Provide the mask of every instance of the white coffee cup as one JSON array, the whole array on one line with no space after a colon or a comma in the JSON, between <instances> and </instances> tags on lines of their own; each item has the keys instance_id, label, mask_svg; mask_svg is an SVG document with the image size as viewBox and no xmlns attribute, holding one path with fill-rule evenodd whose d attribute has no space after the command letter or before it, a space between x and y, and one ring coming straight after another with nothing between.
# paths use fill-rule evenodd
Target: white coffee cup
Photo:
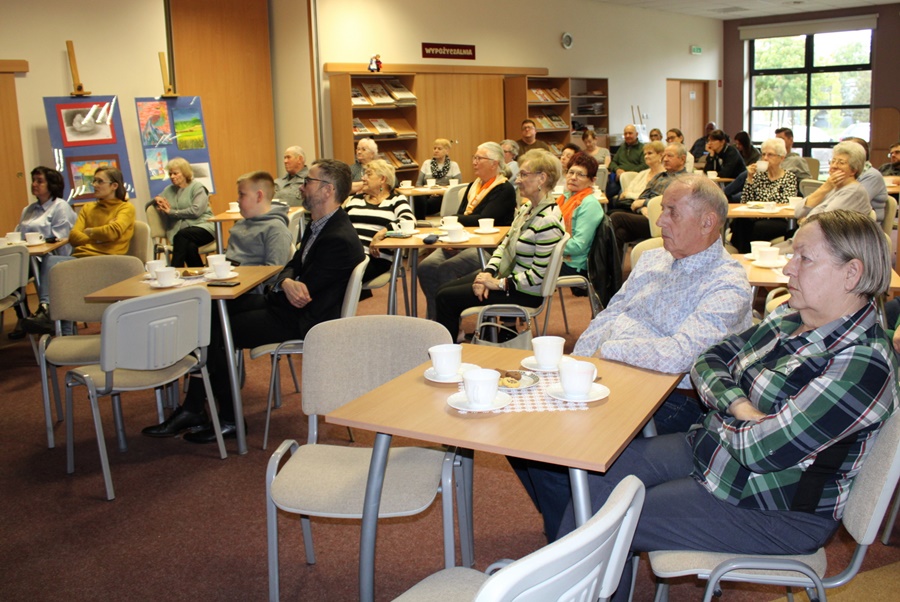
<instances>
[{"instance_id":1,"label":"white coffee cup","mask_svg":"<svg viewBox=\"0 0 900 602\"><path fill-rule=\"evenodd\" d=\"M416 222L412 220L401 220L399 223L399 228L401 232L406 233L412 233L415 229Z\"/></svg>"},{"instance_id":2,"label":"white coffee cup","mask_svg":"<svg viewBox=\"0 0 900 602\"><path fill-rule=\"evenodd\" d=\"M756 173L761 174L767 171L769 166L769 162L764 160L759 160L756 164Z\"/></svg>"},{"instance_id":3,"label":"white coffee cup","mask_svg":"<svg viewBox=\"0 0 900 602\"><path fill-rule=\"evenodd\" d=\"M0 237L0 247L3 247L8 245L9 244L10 244L5 237Z\"/></svg>"},{"instance_id":4,"label":"white coffee cup","mask_svg":"<svg viewBox=\"0 0 900 602\"><path fill-rule=\"evenodd\" d=\"M447 233L447 242L462 242L465 238L466 232L463 225L458 223L444 225L444 229Z\"/></svg>"},{"instance_id":5,"label":"white coffee cup","mask_svg":"<svg viewBox=\"0 0 900 602\"><path fill-rule=\"evenodd\" d=\"M539 368L546 370L556 370L562 358L565 339L557 336L541 336L535 337L532 341L532 345L534 352L534 356Z\"/></svg>"},{"instance_id":6,"label":"white coffee cup","mask_svg":"<svg viewBox=\"0 0 900 602\"><path fill-rule=\"evenodd\" d=\"M237 202L229 202L229 211L232 212L239 212L239 203Z\"/></svg>"},{"instance_id":7,"label":"white coffee cup","mask_svg":"<svg viewBox=\"0 0 900 602\"><path fill-rule=\"evenodd\" d=\"M221 278L225 278L230 274L232 265L231 262L226 260L217 263L212 266L216 277Z\"/></svg>"},{"instance_id":8,"label":"white coffee cup","mask_svg":"<svg viewBox=\"0 0 900 602\"><path fill-rule=\"evenodd\" d=\"M451 186L455 186L459 184L459 179L457 178L450 178L449 181L449 185Z\"/></svg>"},{"instance_id":9,"label":"white coffee cup","mask_svg":"<svg viewBox=\"0 0 900 602\"><path fill-rule=\"evenodd\" d=\"M769 264L777 262L780 254L780 250L776 247L769 246L758 249L758 255L757 257L758 261L763 262Z\"/></svg>"},{"instance_id":10,"label":"white coffee cup","mask_svg":"<svg viewBox=\"0 0 900 602\"><path fill-rule=\"evenodd\" d=\"M38 232L26 232L25 235L25 241L29 244L37 244L43 242L44 238L42 234Z\"/></svg>"},{"instance_id":11,"label":"white coffee cup","mask_svg":"<svg viewBox=\"0 0 900 602\"><path fill-rule=\"evenodd\" d=\"M435 187L437 182L438 181L434 178L429 178L425 180L428 187Z\"/></svg>"},{"instance_id":12,"label":"white coffee cup","mask_svg":"<svg viewBox=\"0 0 900 602\"><path fill-rule=\"evenodd\" d=\"M404 180L400 182L399 187L404 188L408 188L412 186L412 181L410 180Z\"/></svg>"},{"instance_id":13,"label":"white coffee cup","mask_svg":"<svg viewBox=\"0 0 900 602\"><path fill-rule=\"evenodd\" d=\"M492 230L494 226L494 218L483 218L478 220L479 225L479 229L486 231L488 230Z\"/></svg>"},{"instance_id":14,"label":"white coffee cup","mask_svg":"<svg viewBox=\"0 0 900 602\"><path fill-rule=\"evenodd\" d=\"M22 233L14 231L6 233L6 238L8 243L17 243L22 241Z\"/></svg>"},{"instance_id":15,"label":"white coffee cup","mask_svg":"<svg viewBox=\"0 0 900 602\"><path fill-rule=\"evenodd\" d=\"M176 283L178 276L176 268L172 267L162 267L156 269L156 279L159 285L165 287L171 286Z\"/></svg>"},{"instance_id":16,"label":"white coffee cup","mask_svg":"<svg viewBox=\"0 0 900 602\"><path fill-rule=\"evenodd\" d=\"M497 370L479 368L466 371L463 375L465 393L470 405L474 408L485 408L489 407L497 396L500 374Z\"/></svg>"},{"instance_id":17,"label":"white coffee cup","mask_svg":"<svg viewBox=\"0 0 900 602\"><path fill-rule=\"evenodd\" d=\"M429 356L431 357L433 368L438 377L445 378L452 378L458 374L461 364L461 357L462 349L461 345L455 344L442 344L433 346L428 349Z\"/></svg>"},{"instance_id":18,"label":"white coffee cup","mask_svg":"<svg viewBox=\"0 0 900 602\"><path fill-rule=\"evenodd\" d=\"M759 250L771 246L771 243L767 241L752 241L750 244L751 250L751 254L754 259L760 259Z\"/></svg>"},{"instance_id":19,"label":"white coffee cup","mask_svg":"<svg viewBox=\"0 0 900 602\"><path fill-rule=\"evenodd\" d=\"M713 170L712 170L706 172L707 175L710 179L714 179L718 177L718 172Z\"/></svg>"},{"instance_id":20,"label":"white coffee cup","mask_svg":"<svg viewBox=\"0 0 900 602\"><path fill-rule=\"evenodd\" d=\"M157 270L160 268L166 267L166 260L156 259L158 260L154 260L148 261L145 267L151 278L155 280Z\"/></svg>"},{"instance_id":21,"label":"white coffee cup","mask_svg":"<svg viewBox=\"0 0 900 602\"><path fill-rule=\"evenodd\" d=\"M561 362L559 366L559 375L564 394L569 399L582 399L588 396L597 373L596 368L592 363L586 361L576 360Z\"/></svg>"},{"instance_id":22,"label":"white coffee cup","mask_svg":"<svg viewBox=\"0 0 900 602\"><path fill-rule=\"evenodd\" d=\"M454 224L458 224L458 216L454 215L448 215L441 218L441 227L446 229L446 226Z\"/></svg>"},{"instance_id":23,"label":"white coffee cup","mask_svg":"<svg viewBox=\"0 0 900 602\"><path fill-rule=\"evenodd\" d=\"M792 208L796 210L798 206L802 205L805 201L804 197L800 196L793 196L789 198L789 203Z\"/></svg>"},{"instance_id":24,"label":"white coffee cup","mask_svg":"<svg viewBox=\"0 0 900 602\"><path fill-rule=\"evenodd\" d=\"M225 254L211 254L207 256L207 262L208 266L212 268L215 264L220 263L227 260Z\"/></svg>"}]
</instances>

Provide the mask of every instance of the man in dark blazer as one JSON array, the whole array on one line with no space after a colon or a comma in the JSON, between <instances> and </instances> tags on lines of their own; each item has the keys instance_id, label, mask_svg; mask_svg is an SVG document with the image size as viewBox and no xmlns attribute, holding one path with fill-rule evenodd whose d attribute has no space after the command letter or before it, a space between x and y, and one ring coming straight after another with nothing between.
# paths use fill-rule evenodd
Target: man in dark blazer
<instances>
[{"instance_id":1,"label":"man in dark blazer","mask_svg":"<svg viewBox=\"0 0 900 602\"><path fill-rule=\"evenodd\" d=\"M350 169L345 163L332 160L319 160L314 163L302 187L304 207L309 211L311 222L305 233L298 250L276 279L276 283L266 295L244 295L228 304L235 347L240 349L304 338L311 327L323 321L339 318L345 290L352 271L364 258L364 249L346 213L340 209L341 202L348 196L351 184ZM197 443L215 442L215 435L204 412L206 400L202 385L198 380L189 389L184 402L164 423L143 429L145 435L155 437L172 437L184 431L206 426L202 430L185 434L185 440ZM213 316L213 325L208 357L208 365L214 393L218 402L221 427L225 437L236 437L233 402L227 371L225 351L217 316Z\"/></svg>"}]
</instances>

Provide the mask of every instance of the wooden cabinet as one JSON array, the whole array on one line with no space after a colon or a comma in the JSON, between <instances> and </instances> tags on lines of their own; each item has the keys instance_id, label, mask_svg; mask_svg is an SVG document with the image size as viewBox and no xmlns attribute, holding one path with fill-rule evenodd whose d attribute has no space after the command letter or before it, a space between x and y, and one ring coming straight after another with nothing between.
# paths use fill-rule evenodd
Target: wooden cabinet
<instances>
[{"instance_id":1,"label":"wooden cabinet","mask_svg":"<svg viewBox=\"0 0 900 602\"><path fill-rule=\"evenodd\" d=\"M608 96L608 80L592 78L571 78L570 83L570 89L571 117L574 131L581 132L585 129L593 129L597 137L598 146L608 147L609 125ZM579 132L577 143L581 142Z\"/></svg>"}]
</instances>

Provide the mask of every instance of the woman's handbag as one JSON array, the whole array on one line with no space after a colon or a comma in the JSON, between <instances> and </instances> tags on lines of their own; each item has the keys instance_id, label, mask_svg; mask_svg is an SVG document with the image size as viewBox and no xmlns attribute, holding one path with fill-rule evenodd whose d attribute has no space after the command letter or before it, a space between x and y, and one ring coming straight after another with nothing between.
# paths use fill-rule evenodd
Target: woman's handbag
<instances>
[{"instance_id":1,"label":"woman's handbag","mask_svg":"<svg viewBox=\"0 0 900 602\"><path fill-rule=\"evenodd\" d=\"M482 308L478 313L475 332L472 340L473 344L508 348L532 350L532 326L531 319L526 309L517 305L490 305ZM485 313L496 316L501 313L504 318L522 318L525 327L521 332L514 328L505 325L500 322L489 321Z\"/></svg>"}]
</instances>

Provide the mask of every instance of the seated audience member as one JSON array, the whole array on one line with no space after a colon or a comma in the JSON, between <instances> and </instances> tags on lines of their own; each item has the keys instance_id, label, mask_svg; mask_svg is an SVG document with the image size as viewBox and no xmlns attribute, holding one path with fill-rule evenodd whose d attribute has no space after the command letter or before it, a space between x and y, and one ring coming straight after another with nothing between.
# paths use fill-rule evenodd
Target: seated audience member
<instances>
[{"instance_id":1,"label":"seated audience member","mask_svg":"<svg viewBox=\"0 0 900 602\"><path fill-rule=\"evenodd\" d=\"M708 135L718 128L714 122L708 122L705 127L705 131L704 135L696 140L692 146L689 152L696 160L701 160L707 152Z\"/></svg>"},{"instance_id":2,"label":"seated audience member","mask_svg":"<svg viewBox=\"0 0 900 602\"><path fill-rule=\"evenodd\" d=\"M67 238L76 220L76 215L68 203L62 198L64 194L64 181L62 175L57 171L40 165L31 171L32 182L31 190L37 201L28 205L23 210L18 224L15 229L24 235L28 233L40 233L45 240L54 239L61 240ZM31 315L26 303L24 307L25 315L18 314L19 321L16 326L8 335L9 339L16 340L24 338L26 334L21 320ZM67 244L56 249L55 255L71 255L72 246ZM16 305L16 312L20 312L20 306Z\"/></svg>"},{"instance_id":3,"label":"seated audience member","mask_svg":"<svg viewBox=\"0 0 900 602\"><path fill-rule=\"evenodd\" d=\"M379 233L383 236L386 231L399 229L399 221L416 219L405 196L395 191L396 177L394 167L383 160L377 159L366 165L362 180L363 186L361 193L353 197L345 203L344 208L347 212L366 253L370 256L370 261L363 276L364 283L390 270L394 251L373 249L370 245ZM365 297L371 296L371 291L364 291Z\"/></svg>"},{"instance_id":4,"label":"seated audience member","mask_svg":"<svg viewBox=\"0 0 900 602\"><path fill-rule=\"evenodd\" d=\"M623 130L623 135L624 143L620 146L609 164L610 175L615 174L616 180L626 171L638 172L648 167L643 160L643 145L639 140L636 127L632 124L628 124Z\"/></svg>"},{"instance_id":5,"label":"seated audience member","mask_svg":"<svg viewBox=\"0 0 900 602\"><path fill-rule=\"evenodd\" d=\"M810 554L825 544L837 531L852 485L884 423L896 413L899 395L897 358L879 322L875 299L887 291L891 272L891 252L882 231L870 220L854 212L839 211L814 215L795 236L797 252L784 269L792 290L791 300L750 330L729 337L703 352L690 373L706 412L690 432L634 440L604 475L590 473L588 483L593 511L599 510L616 484L627 475L635 475L646 485L646 499L630 549L635 553L662 550L693 550L739 554L785 555ZM556 494L561 481L531 474L539 499ZM573 509L568 503L558 532L547 534L551 541L575 529ZM631 585L631 563L627 561L614 600L627 600Z\"/></svg>"},{"instance_id":6,"label":"seated audience member","mask_svg":"<svg viewBox=\"0 0 900 602\"><path fill-rule=\"evenodd\" d=\"M782 139L785 143L787 153L782 165L783 169L792 172L797 178L800 183L803 179L818 178L818 174L811 174L808 164L805 158L792 151L793 141L793 134L792 129L785 127L775 129L775 136Z\"/></svg>"},{"instance_id":7,"label":"seated audience member","mask_svg":"<svg viewBox=\"0 0 900 602\"><path fill-rule=\"evenodd\" d=\"M352 179L351 194L356 194L362 189L362 177L365 165L378 157L378 147L375 141L370 138L362 138L357 142L356 153L356 160L352 166L350 166Z\"/></svg>"},{"instance_id":8,"label":"seated audience member","mask_svg":"<svg viewBox=\"0 0 900 602\"><path fill-rule=\"evenodd\" d=\"M570 161L568 170L565 175L566 187L562 195L557 197L556 202L560 207L565 229L570 235L564 250L564 260L560 274L587 276L587 261L596 231L604 215L600 202L594 195L593 185L598 169L598 162L585 152L581 151L574 155Z\"/></svg>"},{"instance_id":9,"label":"seated audience member","mask_svg":"<svg viewBox=\"0 0 900 602\"><path fill-rule=\"evenodd\" d=\"M199 253L199 249L215 240L213 223L208 220L214 216L209 205L208 191L200 182L193 179L193 171L190 165L184 158L177 157L170 160L166 166L171 182L153 201L166 224L166 237L173 245L171 265L175 267L199 267L204 265Z\"/></svg>"},{"instance_id":10,"label":"seated audience member","mask_svg":"<svg viewBox=\"0 0 900 602\"><path fill-rule=\"evenodd\" d=\"M719 178L736 178L747 169L739 152L734 147L729 145L727 135L721 130L713 130L708 137L707 149L709 153L704 168L704 172L716 171Z\"/></svg>"},{"instance_id":11,"label":"seated audience member","mask_svg":"<svg viewBox=\"0 0 900 602\"><path fill-rule=\"evenodd\" d=\"M648 250L642 254L629 277L604 310L595 317L576 343L573 354L587 357L594 356L652 370L675 374L688 372L698 356L726 336L743 331L751 325L751 292L745 269L728 254L721 241L720 230L727 216L727 202L717 185L701 175L688 175L680 178L667 189L663 197L663 212L658 222L663 231L664 248ZM546 535L551 539L556 537L562 515L571 499L567 468L559 466L508 458L543 516ZM689 378L685 377L653 416L659 434L686 432L705 412ZM556 486L550 492L542 488L537 498L534 486L556 481Z\"/></svg>"},{"instance_id":12,"label":"seated audience member","mask_svg":"<svg viewBox=\"0 0 900 602\"><path fill-rule=\"evenodd\" d=\"M738 151L742 158L746 166L755 163L759 160L761 154L759 150L752 146L749 134L743 130L734 135L734 146Z\"/></svg>"},{"instance_id":13,"label":"seated audience member","mask_svg":"<svg viewBox=\"0 0 900 602\"><path fill-rule=\"evenodd\" d=\"M580 148L576 145L572 143L568 143L564 145L559 158L561 164L562 174L559 180L556 184L556 187L561 187L565 188L566 184L566 173L568 169L571 158L578 152L580 152Z\"/></svg>"},{"instance_id":14,"label":"seated audience member","mask_svg":"<svg viewBox=\"0 0 900 602\"><path fill-rule=\"evenodd\" d=\"M740 199L742 203L753 202L773 202L781 204L788 204L790 197L797 196L797 180L794 174L782 168L782 163L786 153L784 142L777 137L765 141L762 145L761 159L767 162L768 166L765 172L758 171L758 162L748 165L746 179ZM785 235L788 230L788 222L784 219L771 219L739 218L731 221L731 243L739 252L746 253L750 251L750 241L769 240Z\"/></svg>"},{"instance_id":15,"label":"seated audience member","mask_svg":"<svg viewBox=\"0 0 900 602\"><path fill-rule=\"evenodd\" d=\"M237 181L237 200L242 218L230 228L225 257L235 265L252 266L283 266L289 261L293 253L293 238L289 228L288 207L280 203L272 203L276 185L270 173L262 171L255 171L240 176ZM266 285L275 283L274 276ZM263 292L261 286L257 292Z\"/></svg>"},{"instance_id":16,"label":"seated audience member","mask_svg":"<svg viewBox=\"0 0 900 602\"><path fill-rule=\"evenodd\" d=\"M657 128L654 128L650 130L648 137L649 137L649 141L654 142L652 141L657 141L662 142L663 138L661 130Z\"/></svg>"},{"instance_id":17,"label":"seated audience member","mask_svg":"<svg viewBox=\"0 0 900 602\"><path fill-rule=\"evenodd\" d=\"M876 220L880 222L884 219L884 213L888 195L884 178L880 171L875 169L869 161L869 147L866 141L857 137L848 137L841 141L855 142L861 146L864 150L866 159L862 172L858 175L857 180L866 190L869 196L870 203L876 214Z\"/></svg>"},{"instance_id":18,"label":"seated audience member","mask_svg":"<svg viewBox=\"0 0 900 602\"><path fill-rule=\"evenodd\" d=\"M662 194L678 177L686 175L684 164L686 151L682 144L674 144L666 147L662 159L665 170L654 176L648 183L646 188L630 206L630 211L619 211L610 214L611 223L615 232L617 243L629 243L651 237L647 208L651 199Z\"/></svg>"},{"instance_id":19,"label":"seated audience member","mask_svg":"<svg viewBox=\"0 0 900 602\"><path fill-rule=\"evenodd\" d=\"M630 210L632 202L637 199L646 188L649 182L657 175L665 171L662 161L662 156L666 147L663 143L654 141L644 145L643 149L645 162L649 168L638 173L622 191L619 195L618 201L614 205L615 209Z\"/></svg>"},{"instance_id":20,"label":"seated audience member","mask_svg":"<svg viewBox=\"0 0 900 602\"><path fill-rule=\"evenodd\" d=\"M582 141L585 145L584 150L596 160L597 160L599 165L606 167L610 166L611 156L609 149L602 147L597 144L596 133L592 130L586 129L582 135Z\"/></svg>"},{"instance_id":21,"label":"seated audience member","mask_svg":"<svg viewBox=\"0 0 900 602\"><path fill-rule=\"evenodd\" d=\"M478 226L478 220L482 218L494 218L494 226L507 226L511 224L516 208L516 190L504 175L506 168L501 147L495 142L487 142L479 145L472 159L472 166L476 178L464 191L457 215L458 221L466 227ZM476 270L481 264L477 249L470 248L461 251L440 246L418 265L418 279L427 303L427 318L432 319L436 316L434 303L439 287L444 284Z\"/></svg>"},{"instance_id":22,"label":"seated audience member","mask_svg":"<svg viewBox=\"0 0 900 602\"><path fill-rule=\"evenodd\" d=\"M234 347L248 349L263 345L304 338L309 329L321 322L339 318L345 290L353 269L364 259L364 251L346 212L340 209L341 201L348 196L351 184L350 169L345 163L332 160L317 160L313 164L303 186L304 206L310 214L311 222L298 249L285 267L278 275L274 286L266 295L244 295L228 303ZM206 394L202 387L188 387L183 405L178 408L161 424L145 428L143 434L153 437L172 437L184 431L207 425L200 431L188 433L183 439L195 443L212 443L216 441L214 431L205 414ZM213 391L217 401L223 437L236 438L234 407L226 361L226 351L220 328L212 328L208 356L208 365ZM220 321L213 315L213 325Z\"/></svg>"},{"instance_id":23,"label":"seated audience member","mask_svg":"<svg viewBox=\"0 0 900 602\"><path fill-rule=\"evenodd\" d=\"M551 193L561 170L561 162L548 151L534 150L520 156L521 168L518 175L517 184L522 203L518 208L511 226L506 236L494 252L484 271L477 270L441 286L436 297L436 319L456 338L459 332L460 313L468 307L502 303L511 303L535 308L542 303L541 288L553 249L565 234L560 210Z\"/></svg>"},{"instance_id":24,"label":"seated audience member","mask_svg":"<svg viewBox=\"0 0 900 602\"><path fill-rule=\"evenodd\" d=\"M458 164L450 159L449 153L452 145L448 139L438 138L433 142L433 158L429 161L424 161L416 182L417 187L425 186L428 179L435 179L438 186L449 186L451 179L461 180L461 172ZM443 195L431 195L413 198L416 219L424 220L429 215L439 214Z\"/></svg>"},{"instance_id":25,"label":"seated audience member","mask_svg":"<svg viewBox=\"0 0 900 602\"><path fill-rule=\"evenodd\" d=\"M519 148L520 155L525 153L529 150L538 149L550 151L549 145L536 137L537 131L535 122L528 118L522 121L521 126L522 138L517 141Z\"/></svg>"},{"instance_id":26,"label":"seated audience member","mask_svg":"<svg viewBox=\"0 0 900 602\"><path fill-rule=\"evenodd\" d=\"M306 156L304 150L298 146L291 146L284 151L283 160L286 171L285 175L275 180L276 190L274 200L292 207L302 207L302 188L305 178L310 171L306 163Z\"/></svg>"},{"instance_id":27,"label":"seated audience member","mask_svg":"<svg viewBox=\"0 0 900 602\"><path fill-rule=\"evenodd\" d=\"M123 176L119 169L102 167L95 171L92 182L93 192L97 200L85 204L77 215L76 221L69 234L69 242L73 248L72 255L47 255L42 262L39 295L40 306L34 316L23 320L23 329L30 334L52 334L55 330L49 314L50 284L49 272L59 262L90 256L103 255L123 255L127 253L134 231L135 209L127 200ZM63 322L63 334L71 333L71 323Z\"/></svg>"},{"instance_id":28,"label":"seated audience member","mask_svg":"<svg viewBox=\"0 0 900 602\"><path fill-rule=\"evenodd\" d=\"M869 216L872 210L867 191L857 180L865 165L865 150L856 142L841 142L834 147L829 167L829 176L821 186L807 197L804 203L797 206L795 216L801 225L810 215L842 209L853 211Z\"/></svg>"},{"instance_id":29,"label":"seated audience member","mask_svg":"<svg viewBox=\"0 0 900 602\"><path fill-rule=\"evenodd\" d=\"M674 144L676 143L684 145L684 136L680 129L676 128L672 128L667 131L666 138L666 144ZM694 164L695 160L693 154L689 150L686 154L685 169L687 173L694 173Z\"/></svg>"},{"instance_id":30,"label":"seated audience member","mask_svg":"<svg viewBox=\"0 0 900 602\"><path fill-rule=\"evenodd\" d=\"M890 161L881 165L879 170L883 176L895 177L900 176L900 142L897 142L890 147L889 157Z\"/></svg>"},{"instance_id":31,"label":"seated audience member","mask_svg":"<svg viewBox=\"0 0 900 602\"><path fill-rule=\"evenodd\" d=\"M515 182L519 167L516 158L520 155L518 143L512 140L506 139L500 142L508 172L508 180L511 182Z\"/></svg>"}]
</instances>

